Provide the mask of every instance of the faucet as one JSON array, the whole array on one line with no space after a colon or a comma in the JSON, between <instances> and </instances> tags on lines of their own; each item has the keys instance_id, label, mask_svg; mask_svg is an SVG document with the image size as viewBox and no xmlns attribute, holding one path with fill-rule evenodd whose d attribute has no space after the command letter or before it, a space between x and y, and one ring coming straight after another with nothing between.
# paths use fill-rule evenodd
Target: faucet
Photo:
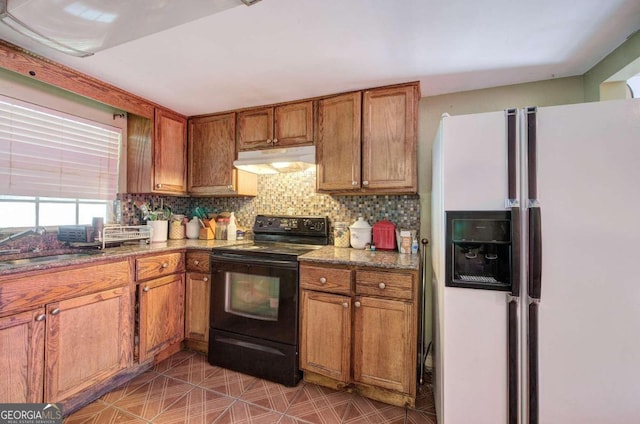
<instances>
[{"instance_id":1,"label":"faucet","mask_svg":"<svg viewBox=\"0 0 640 424\"><path fill-rule=\"evenodd\" d=\"M28 235L35 234L42 236L46 233L45 227L36 227L31 229L30 229L14 234L10 235L4 239L0 240L0 247L14 240L19 239L23 237Z\"/></svg>"}]
</instances>

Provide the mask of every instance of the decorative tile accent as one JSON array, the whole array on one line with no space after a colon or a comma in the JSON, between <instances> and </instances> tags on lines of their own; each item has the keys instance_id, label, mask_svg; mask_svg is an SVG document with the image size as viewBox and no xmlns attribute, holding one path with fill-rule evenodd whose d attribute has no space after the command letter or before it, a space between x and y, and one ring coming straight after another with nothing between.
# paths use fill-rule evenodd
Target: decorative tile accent
<instances>
[{"instance_id":1,"label":"decorative tile accent","mask_svg":"<svg viewBox=\"0 0 640 424\"><path fill-rule=\"evenodd\" d=\"M234 211L240 228L250 229L257 214L300 215L317 215L328 216L331 223L340 222L354 223L361 215L372 225L379 220L386 219L391 221L399 228L420 229L420 204L418 195L348 195L334 196L315 192L316 176L315 172L298 172L270 175L258 175L258 195L254 197L166 197L137 194L125 194L120 196L122 224L135 225L142 223L142 214L132 204L137 200L149 203L152 207L168 206L176 213L191 216L196 206L204 207L211 214Z\"/></svg>"}]
</instances>

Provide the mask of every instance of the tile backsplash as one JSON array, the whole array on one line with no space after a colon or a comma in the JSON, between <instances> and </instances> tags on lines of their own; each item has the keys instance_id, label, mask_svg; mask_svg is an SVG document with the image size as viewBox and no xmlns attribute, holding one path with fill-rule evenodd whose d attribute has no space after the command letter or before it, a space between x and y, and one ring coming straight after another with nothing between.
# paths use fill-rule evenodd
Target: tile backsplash
<instances>
[{"instance_id":1,"label":"tile backsplash","mask_svg":"<svg viewBox=\"0 0 640 424\"><path fill-rule=\"evenodd\" d=\"M141 212L132 204L138 199L158 208L162 205L170 207L173 213L192 216L193 209L197 206L204 207L209 213L216 214L226 211L234 211L240 227L250 229L257 214L290 215L327 215L332 227L335 222L346 222L350 225L361 215L372 225L379 220L386 219L392 221L397 227L402 228L420 230L420 204L418 195L357 195L341 196L316 193L316 172L301 172L258 176L258 195L254 197L179 197L133 194L120 195L120 209L117 213L120 222L127 225L143 224Z\"/></svg>"}]
</instances>

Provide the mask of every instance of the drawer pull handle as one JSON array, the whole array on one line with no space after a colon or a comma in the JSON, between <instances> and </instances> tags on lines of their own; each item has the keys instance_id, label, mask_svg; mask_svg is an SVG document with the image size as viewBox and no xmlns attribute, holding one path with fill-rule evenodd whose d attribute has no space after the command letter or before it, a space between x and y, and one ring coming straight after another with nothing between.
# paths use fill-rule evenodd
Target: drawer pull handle
<instances>
[{"instance_id":1,"label":"drawer pull handle","mask_svg":"<svg viewBox=\"0 0 640 424\"><path fill-rule=\"evenodd\" d=\"M162 268L166 268L170 265L166 262L165 262L162 264Z\"/></svg>"},{"instance_id":2,"label":"drawer pull handle","mask_svg":"<svg viewBox=\"0 0 640 424\"><path fill-rule=\"evenodd\" d=\"M342 305L344 308L348 308L349 306L350 305L346 302L342 303Z\"/></svg>"},{"instance_id":3,"label":"drawer pull handle","mask_svg":"<svg viewBox=\"0 0 640 424\"><path fill-rule=\"evenodd\" d=\"M53 309L50 313L52 315L58 315L60 313L60 309L58 308Z\"/></svg>"},{"instance_id":4,"label":"drawer pull handle","mask_svg":"<svg viewBox=\"0 0 640 424\"><path fill-rule=\"evenodd\" d=\"M363 186L367 186L369 185L369 181L365 180L363 182L362 180L362 184Z\"/></svg>"},{"instance_id":5,"label":"drawer pull handle","mask_svg":"<svg viewBox=\"0 0 640 424\"><path fill-rule=\"evenodd\" d=\"M45 314L40 314L36 316L35 321L41 321L45 320L46 316Z\"/></svg>"},{"instance_id":6,"label":"drawer pull handle","mask_svg":"<svg viewBox=\"0 0 640 424\"><path fill-rule=\"evenodd\" d=\"M378 287L381 289L385 289L386 286L385 283L381 282L382 283L379 283Z\"/></svg>"},{"instance_id":7,"label":"drawer pull handle","mask_svg":"<svg viewBox=\"0 0 640 424\"><path fill-rule=\"evenodd\" d=\"M147 286L143 288L144 293L145 292L149 292L150 288Z\"/></svg>"},{"instance_id":8,"label":"drawer pull handle","mask_svg":"<svg viewBox=\"0 0 640 424\"><path fill-rule=\"evenodd\" d=\"M199 265L200 261L198 260L194 260L194 265L197 265L195 266Z\"/></svg>"},{"instance_id":9,"label":"drawer pull handle","mask_svg":"<svg viewBox=\"0 0 640 424\"><path fill-rule=\"evenodd\" d=\"M355 307L358 308L362 305L361 304L360 301L356 301L354 304Z\"/></svg>"},{"instance_id":10,"label":"drawer pull handle","mask_svg":"<svg viewBox=\"0 0 640 424\"><path fill-rule=\"evenodd\" d=\"M203 280L204 282L208 282L209 280L209 278L208 277L204 277Z\"/></svg>"},{"instance_id":11,"label":"drawer pull handle","mask_svg":"<svg viewBox=\"0 0 640 424\"><path fill-rule=\"evenodd\" d=\"M319 280L320 284L326 284L327 280L325 277L320 277Z\"/></svg>"}]
</instances>

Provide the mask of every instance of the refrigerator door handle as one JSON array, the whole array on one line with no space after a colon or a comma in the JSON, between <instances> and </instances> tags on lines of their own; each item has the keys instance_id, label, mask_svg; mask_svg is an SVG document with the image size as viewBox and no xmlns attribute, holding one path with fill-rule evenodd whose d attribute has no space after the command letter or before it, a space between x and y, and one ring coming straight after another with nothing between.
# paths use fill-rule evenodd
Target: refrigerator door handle
<instances>
[{"instance_id":1,"label":"refrigerator door handle","mask_svg":"<svg viewBox=\"0 0 640 424\"><path fill-rule=\"evenodd\" d=\"M508 207L516 206L518 194L517 189L517 109L508 109L506 112L507 134L507 177Z\"/></svg>"},{"instance_id":2,"label":"refrigerator door handle","mask_svg":"<svg viewBox=\"0 0 640 424\"><path fill-rule=\"evenodd\" d=\"M514 297L519 297L521 289L521 224L522 226L520 217L521 213L519 207L516 206L511 208L511 249L512 253L511 262L511 295Z\"/></svg>"},{"instance_id":3,"label":"refrigerator door handle","mask_svg":"<svg viewBox=\"0 0 640 424\"><path fill-rule=\"evenodd\" d=\"M511 298L508 303L508 392L508 424L518 424L519 387L518 358L518 300L515 298Z\"/></svg>"},{"instance_id":4,"label":"refrigerator door handle","mask_svg":"<svg viewBox=\"0 0 640 424\"><path fill-rule=\"evenodd\" d=\"M528 392L529 396L528 405L528 424L538 424L539 420L539 389L538 378L539 374L538 351L538 310L539 306L538 302L534 301L528 305L528 332L527 344L528 366Z\"/></svg>"},{"instance_id":5,"label":"refrigerator door handle","mask_svg":"<svg viewBox=\"0 0 640 424\"><path fill-rule=\"evenodd\" d=\"M528 286L529 296L534 299L539 300L541 296L541 282L542 260L541 224L541 211L539 207L533 207L528 209L529 217L529 265Z\"/></svg>"}]
</instances>

